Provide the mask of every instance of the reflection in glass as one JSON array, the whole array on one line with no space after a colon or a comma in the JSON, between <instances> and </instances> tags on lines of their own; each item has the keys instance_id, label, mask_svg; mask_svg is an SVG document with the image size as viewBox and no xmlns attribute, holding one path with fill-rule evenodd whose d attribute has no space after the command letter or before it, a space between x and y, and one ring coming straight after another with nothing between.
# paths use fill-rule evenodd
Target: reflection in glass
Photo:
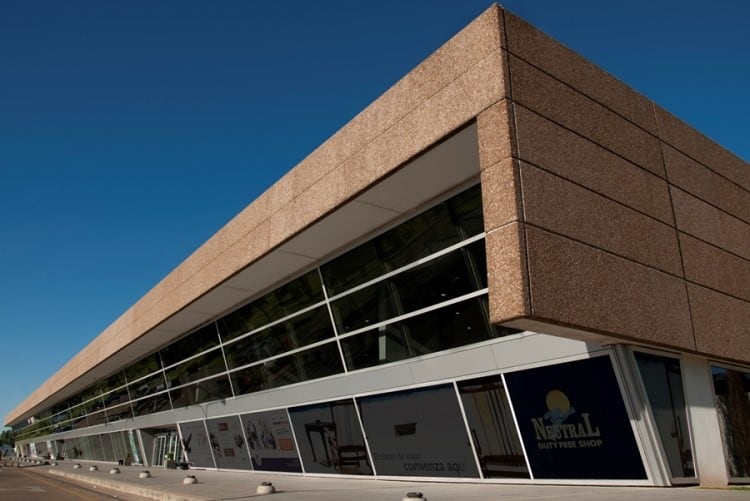
<instances>
[{"instance_id":1,"label":"reflection in glass","mask_svg":"<svg viewBox=\"0 0 750 501\"><path fill-rule=\"evenodd\" d=\"M162 349L160 351L164 365L167 367L206 350L219 344L219 338L216 326L213 322L186 336L181 338Z\"/></svg>"},{"instance_id":2,"label":"reflection in glass","mask_svg":"<svg viewBox=\"0 0 750 501\"><path fill-rule=\"evenodd\" d=\"M392 271L483 231L481 196L480 187L477 185L452 198L428 210L321 266L321 270L329 295L333 296L377 277L388 271Z\"/></svg>"},{"instance_id":3,"label":"reflection in glass","mask_svg":"<svg viewBox=\"0 0 750 501\"><path fill-rule=\"evenodd\" d=\"M132 417L132 409L129 402L125 404L107 409L107 421L111 423L112 422L128 419Z\"/></svg>"},{"instance_id":4,"label":"reflection in glass","mask_svg":"<svg viewBox=\"0 0 750 501\"><path fill-rule=\"evenodd\" d=\"M155 353L143 358L139 361L125 369L125 372L128 382L131 383L162 368L160 364L158 354Z\"/></svg>"},{"instance_id":5,"label":"reflection in glass","mask_svg":"<svg viewBox=\"0 0 750 501\"><path fill-rule=\"evenodd\" d=\"M238 309L219 319L218 324L223 341L227 341L289 315L323 300L323 293L317 269L315 269L285 285Z\"/></svg>"},{"instance_id":6,"label":"reflection in glass","mask_svg":"<svg viewBox=\"0 0 750 501\"><path fill-rule=\"evenodd\" d=\"M486 297L482 296L457 303L350 337L343 339L341 343L347 365L352 370L443 350L507 335L519 332L514 329L492 326L488 319Z\"/></svg>"},{"instance_id":7,"label":"reflection in glass","mask_svg":"<svg viewBox=\"0 0 750 501\"><path fill-rule=\"evenodd\" d=\"M343 368L340 355L335 342L331 342L326 344L287 356L274 359L252 367L233 372L231 376L236 394L243 394L324 377L343 372Z\"/></svg>"},{"instance_id":8,"label":"reflection in glass","mask_svg":"<svg viewBox=\"0 0 750 501\"><path fill-rule=\"evenodd\" d=\"M166 370L165 373L168 383L168 387L171 388L182 385L205 378L226 370L223 356L220 347L209 352Z\"/></svg>"},{"instance_id":9,"label":"reflection in glass","mask_svg":"<svg viewBox=\"0 0 750 501\"><path fill-rule=\"evenodd\" d=\"M451 384L368 397L358 399L363 424L370 447L376 471L380 475L438 477L456 477L475 478L479 476L455 392Z\"/></svg>"},{"instance_id":10,"label":"reflection in glass","mask_svg":"<svg viewBox=\"0 0 750 501\"><path fill-rule=\"evenodd\" d=\"M459 391L475 448L484 478L511 477L529 478L529 475L522 448L516 429L507 395L500 375L486 378L472 380L459 383Z\"/></svg>"},{"instance_id":11,"label":"reflection in glass","mask_svg":"<svg viewBox=\"0 0 750 501\"><path fill-rule=\"evenodd\" d=\"M230 368L236 368L326 339L334 336L327 308L323 306L296 316L284 322L273 326L225 346L225 354Z\"/></svg>"},{"instance_id":12,"label":"reflection in glass","mask_svg":"<svg viewBox=\"0 0 750 501\"><path fill-rule=\"evenodd\" d=\"M672 477L694 477L695 473L689 433L684 394L679 360L672 358L637 352L635 356L661 440L663 448L666 454Z\"/></svg>"},{"instance_id":13,"label":"reflection in glass","mask_svg":"<svg viewBox=\"0 0 750 501\"><path fill-rule=\"evenodd\" d=\"M353 401L348 399L332 402L295 408L289 410L306 473L334 473L364 475L373 475L363 436Z\"/></svg>"},{"instance_id":14,"label":"reflection in glass","mask_svg":"<svg viewBox=\"0 0 750 501\"><path fill-rule=\"evenodd\" d=\"M132 402L133 411L135 416L142 416L148 414L165 411L171 409L168 393L164 392L156 395Z\"/></svg>"},{"instance_id":15,"label":"reflection in glass","mask_svg":"<svg viewBox=\"0 0 750 501\"><path fill-rule=\"evenodd\" d=\"M717 408L721 427L724 446L725 459L729 472L730 477L750 477L750 373L718 367L712 367L712 371Z\"/></svg>"},{"instance_id":16,"label":"reflection in glass","mask_svg":"<svg viewBox=\"0 0 750 501\"><path fill-rule=\"evenodd\" d=\"M229 380L226 375L222 375L215 378L202 381L170 391L172 402L174 408L187 406L214 400L218 400L228 398L232 396Z\"/></svg>"}]
</instances>

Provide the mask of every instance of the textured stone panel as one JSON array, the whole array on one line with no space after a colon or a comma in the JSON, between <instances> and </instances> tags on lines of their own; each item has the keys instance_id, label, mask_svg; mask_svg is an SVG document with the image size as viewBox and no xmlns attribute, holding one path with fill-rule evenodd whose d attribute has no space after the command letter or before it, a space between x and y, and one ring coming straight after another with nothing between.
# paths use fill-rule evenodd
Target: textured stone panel
<instances>
[{"instance_id":1,"label":"textured stone panel","mask_svg":"<svg viewBox=\"0 0 750 501\"><path fill-rule=\"evenodd\" d=\"M674 116L659 106L655 106L656 117L660 138L678 150L688 155L714 171L719 173L746 189L750 191L750 165L746 162Z\"/></svg>"},{"instance_id":2,"label":"textured stone panel","mask_svg":"<svg viewBox=\"0 0 750 501\"><path fill-rule=\"evenodd\" d=\"M521 183L523 194L525 223L537 226L641 263L678 276L682 275L677 235L673 228L554 175L522 162L521 167Z\"/></svg>"},{"instance_id":3,"label":"textured stone panel","mask_svg":"<svg viewBox=\"0 0 750 501\"><path fill-rule=\"evenodd\" d=\"M706 241L718 247L738 255L746 259L750 259L750 225L726 213L677 188L671 188L677 226L679 230Z\"/></svg>"},{"instance_id":4,"label":"textured stone panel","mask_svg":"<svg viewBox=\"0 0 750 501\"><path fill-rule=\"evenodd\" d=\"M516 57L510 56L509 74L511 79L513 100L562 125L662 177L664 174L659 143L657 138L584 95Z\"/></svg>"},{"instance_id":5,"label":"textured stone panel","mask_svg":"<svg viewBox=\"0 0 750 501\"><path fill-rule=\"evenodd\" d=\"M746 222L750 222L750 192L714 172L663 142L663 151L666 169L669 182L689 193L738 217Z\"/></svg>"},{"instance_id":6,"label":"textured stone panel","mask_svg":"<svg viewBox=\"0 0 750 501\"><path fill-rule=\"evenodd\" d=\"M478 135L480 167L483 169L494 165L502 160L511 156L516 156L512 114L510 108L510 101L503 100L480 113L477 117L477 129Z\"/></svg>"},{"instance_id":7,"label":"textured stone panel","mask_svg":"<svg viewBox=\"0 0 750 501\"><path fill-rule=\"evenodd\" d=\"M514 107L519 157L547 170L669 224L673 224L673 219L667 183L661 178L612 153L604 148L516 103Z\"/></svg>"},{"instance_id":8,"label":"textured stone panel","mask_svg":"<svg viewBox=\"0 0 750 501\"><path fill-rule=\"evenodd\" d=\"M508 51L550 74L653 134L657 134L652 102L600 68L551 38L536 28L511 13L505 11L505 17Z\"/></svg>"},{"instance_id":9,"label":"textured stone panel","mask_svg":"<svg viewBox=\"0 0 750 501\"><path fill-rule=\"evenodd\" d=\"M504 62L500 51L496 51L419 107L368 145L364 151L364 163L357 170L346 170L345 186L366 186L373 183L447 135L470 121L480 112L505 97L505 90L503 80Z\"/></svg>"},{"instance_id":10,"label":"textured stone panel","mask_svg":"<svg viewBox=\"0 0 750 501\"><path fill-rule=\"evenodd\" d=\"M692 333L686 290L683 280L591 247L532 227L527 227L526 234L528 253L529 275L533 317L551 322L606 333L619 338L648 342L681 349L695 349Z\"/></svg>"},{"instance_id":11,"label":"textured stone panel","mask_svg":"<svg viewBox=\"0 0 750 501\"><path fill-rule=\"evenodd\" d=\"M750 261L743 259L704 242L684 234L680 234L680 241L685 269L686 279L745 300L750 302Z\"/></svg>"},{"instance_id":12,"label":"textured stone panel","mask_svg":"<svg viewBox=\"0 0 750 501\"><path fill-rule=\"evenodd\" d=\"M521 219L521 204L518 162L515 158L506 158L496 164L483 170L481 174L482 194L484 221L484 227L487 232Z\"/></svg>"},{"instance_id":13,"label":"textured stone panel","mask_svg":"<svg viewBox=\"0 0 750 501\"><path fill-rule=\"evenodd\" d=\"M522 223L512 223L487 233L485 242L487 259L489 304L491 321L496 324L530 314L530 309L528 293L528 281Z\"/></svg>"},{"instance_id":14,"label":"textured stone panel","mask_svg":"<svg viewBox=\"0 0 750 501\"><path fill-rule=\"evenodd\" d=\"M700 352L727 359L739 361L743 363L750 359L750 303L726 295L694 284L689 284L688 288L695 332L697 348Z\"/></svg>"}]
</instances>

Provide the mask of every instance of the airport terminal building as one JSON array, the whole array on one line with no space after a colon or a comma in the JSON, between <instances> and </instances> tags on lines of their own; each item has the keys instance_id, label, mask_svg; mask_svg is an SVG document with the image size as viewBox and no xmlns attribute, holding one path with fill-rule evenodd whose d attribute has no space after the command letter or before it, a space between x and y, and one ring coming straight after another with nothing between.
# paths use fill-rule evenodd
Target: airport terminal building
<instances>
[{"instance_id":1,"label":"airport terminal building","mask_svg":"<svg viewBox=\"0 0 750 501\"><path fill-rule=\"evenodd\" d=\"M750 166L655 104L495 4L348 123L213 236L5 418L15 431L18 454L158 467L186 463L196 468L409 479L630 485L725 484L750 481Z\"/></svg>"}]
</instances>

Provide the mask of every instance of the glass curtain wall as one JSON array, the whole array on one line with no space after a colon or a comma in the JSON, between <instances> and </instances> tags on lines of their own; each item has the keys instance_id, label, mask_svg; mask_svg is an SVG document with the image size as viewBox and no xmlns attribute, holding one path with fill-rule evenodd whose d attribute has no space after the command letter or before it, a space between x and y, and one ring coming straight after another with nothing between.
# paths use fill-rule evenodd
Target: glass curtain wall
<instances>
[{"instance_id":1,"label":"glass curtain wall","mask_svg":"<svg viewBox=\"0 0 750 501\"><path fill-rule=\"evenodd\" d=\"M518 331L492 326L488 315L486 267L480 186L474 186L435 206L216 320L190 333L43 413L19 429L19 441L62 431L89 427L316 379L500 337Z\"/></svg>"}]
</instances>

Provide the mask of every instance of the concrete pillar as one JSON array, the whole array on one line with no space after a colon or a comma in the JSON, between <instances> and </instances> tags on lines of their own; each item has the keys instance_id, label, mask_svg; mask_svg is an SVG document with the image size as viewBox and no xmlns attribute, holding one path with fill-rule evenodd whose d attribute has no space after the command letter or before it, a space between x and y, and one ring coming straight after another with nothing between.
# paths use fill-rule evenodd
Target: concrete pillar
<instances>
[{"instance_id":1,"label":"concrete pillar","mask_svg":"<svg viewBox=\"0 0 750 501\"><path fill-rule=\"evenodd\" d=\"M697 472L701 486L724 486L728 484L729 478L725 458L723 441L713 391L713 384L709 362L704 358L685 355L681 359L686 403L690 416L694 458Z\"/></svg>"}]
</instances>

